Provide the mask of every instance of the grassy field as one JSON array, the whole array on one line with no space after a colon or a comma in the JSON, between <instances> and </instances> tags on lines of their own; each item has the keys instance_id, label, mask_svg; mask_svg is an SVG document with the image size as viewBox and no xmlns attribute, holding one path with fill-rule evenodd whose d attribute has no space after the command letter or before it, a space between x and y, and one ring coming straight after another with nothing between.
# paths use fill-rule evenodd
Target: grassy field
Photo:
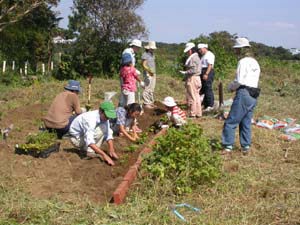
<instances>
[{"instance_id":1,"label":"grassy field","mask_svg":"<svg viewBox=\"0 0 300 225\"><path fill-rule=\"evenodd\" d=\"M36 199L25 193L21 183L15 182L13 178L1 172L0 179L0 224L103 224L120 225L147 224L157 225L184 224L171 212L171 206L180 203L187 203L201 209L200 213L194 212L184 209L180 210L187 220L187 224L203 224L218 225L223 224L234 225L238 224L257 225L269 224L292 225L300 224L300 141L292 142L286 142L279 139L279 131L253 127L253 150L249 156L243 156L237 151L233 153L232 159L223 161L222 177L212 185L199 186L193 193L180 196L172 195L170 191L172 184L166 184L162 186L159 182L140 177L133 185L125 204L117 206L108 203L99 205L91 202L84 198L76 203L66 201L62 202L55 198L47 199ZM261 81L262 92L255 113L255 118L266 115L281 119L290 117L300 120L300 64L296 63L261 61L262 72ZM46 83L38 83L28 88L14 88L1 87L1 100L6 103L0 105L1 118L5 117L8 111L21 106L41 103L45 104L50 103L53 98L63 87L64 83L60 82L48 82ZM156 91L157 101L168 95L172 95L178 100L184 100L184 93L183 82L166 75L159 74ZM94 79L93 84L92 104L95 108L103 98L104 92L118 90L118 80L112 80ZM210 116L206 116L194 122L201 124L207 137L220 140L223 122ZM81 98L82 104L86 104L86 93L83 91ZM233 96L229 93L225 93L225 100ZM232 78L233 74L230 79L223 81L225 87ZM82 79L82 83L85 89L88 83ZM37 124L40 123L39 118L35 118ZM118 98L114 98L115 104ZM215 86L219 82L215 81Z\"/></svg>"}]
</instances>

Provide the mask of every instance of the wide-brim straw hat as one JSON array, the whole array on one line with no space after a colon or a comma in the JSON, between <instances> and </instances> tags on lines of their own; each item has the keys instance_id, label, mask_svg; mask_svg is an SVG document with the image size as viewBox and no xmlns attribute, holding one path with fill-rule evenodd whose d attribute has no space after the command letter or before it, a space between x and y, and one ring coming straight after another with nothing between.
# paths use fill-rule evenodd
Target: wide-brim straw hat
<instances>
[{"instance_id":1,"label":"wide-brim straw hat","mask_svg":"<svg viewBox=\"0 0 300 225\"><path fill-rule=\"evenodd\" d=\"M145 49L157 49L156 44L156 42L154 41L150 41L149 40L148 45L144 46Z\"/></svg>"}]
</instances>

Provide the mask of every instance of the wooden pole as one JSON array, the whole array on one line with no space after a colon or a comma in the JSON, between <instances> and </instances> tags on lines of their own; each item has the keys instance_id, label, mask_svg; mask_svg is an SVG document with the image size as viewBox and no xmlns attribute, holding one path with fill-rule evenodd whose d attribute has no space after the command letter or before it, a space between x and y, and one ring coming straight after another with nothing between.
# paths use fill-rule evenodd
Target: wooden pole
<instances>
[{"instance_id":1,"label":"wooden pole","mask_svg":"<svg viewBox=\"0 0 300 225\"><path fill-rule=\"evenodd\" d=\"M2 69L3 73L5 73L6 69L6 61L3 61L3 71Z\"/></svg>"},{"instance_id":2,"label":"wooden pole","mask_svg":"<svg viewBox=\"0 0 300 225\"><path fill-rule=\"evenodd\" d=\"M219 81L218 89L219 93L219 108L223 106L224 104L223 88L223 85L220 79Z\"/></svg>"}]
</instances>

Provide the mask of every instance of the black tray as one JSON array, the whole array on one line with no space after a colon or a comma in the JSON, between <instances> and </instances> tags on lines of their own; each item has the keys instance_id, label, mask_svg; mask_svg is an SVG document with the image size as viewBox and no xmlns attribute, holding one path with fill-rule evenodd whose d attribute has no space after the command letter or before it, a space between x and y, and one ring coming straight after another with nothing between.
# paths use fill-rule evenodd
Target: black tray
<instances>
[{"instance_id":1,"label":"black tray","mask_svg":"<svg viewBox=\"0 0 300 225\"><path fill-rule=\"evenodd\" d=\"M58 152L60 147L60 143L56 143L52 145L49 148L42 151L36 151L35 149L31 149L25 150L21 148L17 147L15 149L15 153L21 155L21 154L30 155L37 158L45 158L49 157L50 154L54 152Z\"/></svg>"}]
</instances>

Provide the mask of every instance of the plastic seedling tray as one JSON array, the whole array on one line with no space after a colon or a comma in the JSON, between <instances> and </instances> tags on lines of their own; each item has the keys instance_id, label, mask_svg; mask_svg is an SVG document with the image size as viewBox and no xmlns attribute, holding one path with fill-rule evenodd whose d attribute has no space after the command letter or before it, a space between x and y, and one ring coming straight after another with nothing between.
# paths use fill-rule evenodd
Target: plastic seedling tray
<instances>
[{"instance_id":1,"label":"plastic seedling tray","mask_svg":"<svg viewBox=\"0 0 300 225\"><path fill-rule=\"evenodd\" d=\"M46 149L40 150L32 148L33 149L24 149L17 146L16 145L15 152L15 153L21 155L21 154L30 155L37 158L45 158L49 157L50 154L54 152L58 152L60 147L60 143L59 142L50 146Z\"/></svg>"}]
</instances>

